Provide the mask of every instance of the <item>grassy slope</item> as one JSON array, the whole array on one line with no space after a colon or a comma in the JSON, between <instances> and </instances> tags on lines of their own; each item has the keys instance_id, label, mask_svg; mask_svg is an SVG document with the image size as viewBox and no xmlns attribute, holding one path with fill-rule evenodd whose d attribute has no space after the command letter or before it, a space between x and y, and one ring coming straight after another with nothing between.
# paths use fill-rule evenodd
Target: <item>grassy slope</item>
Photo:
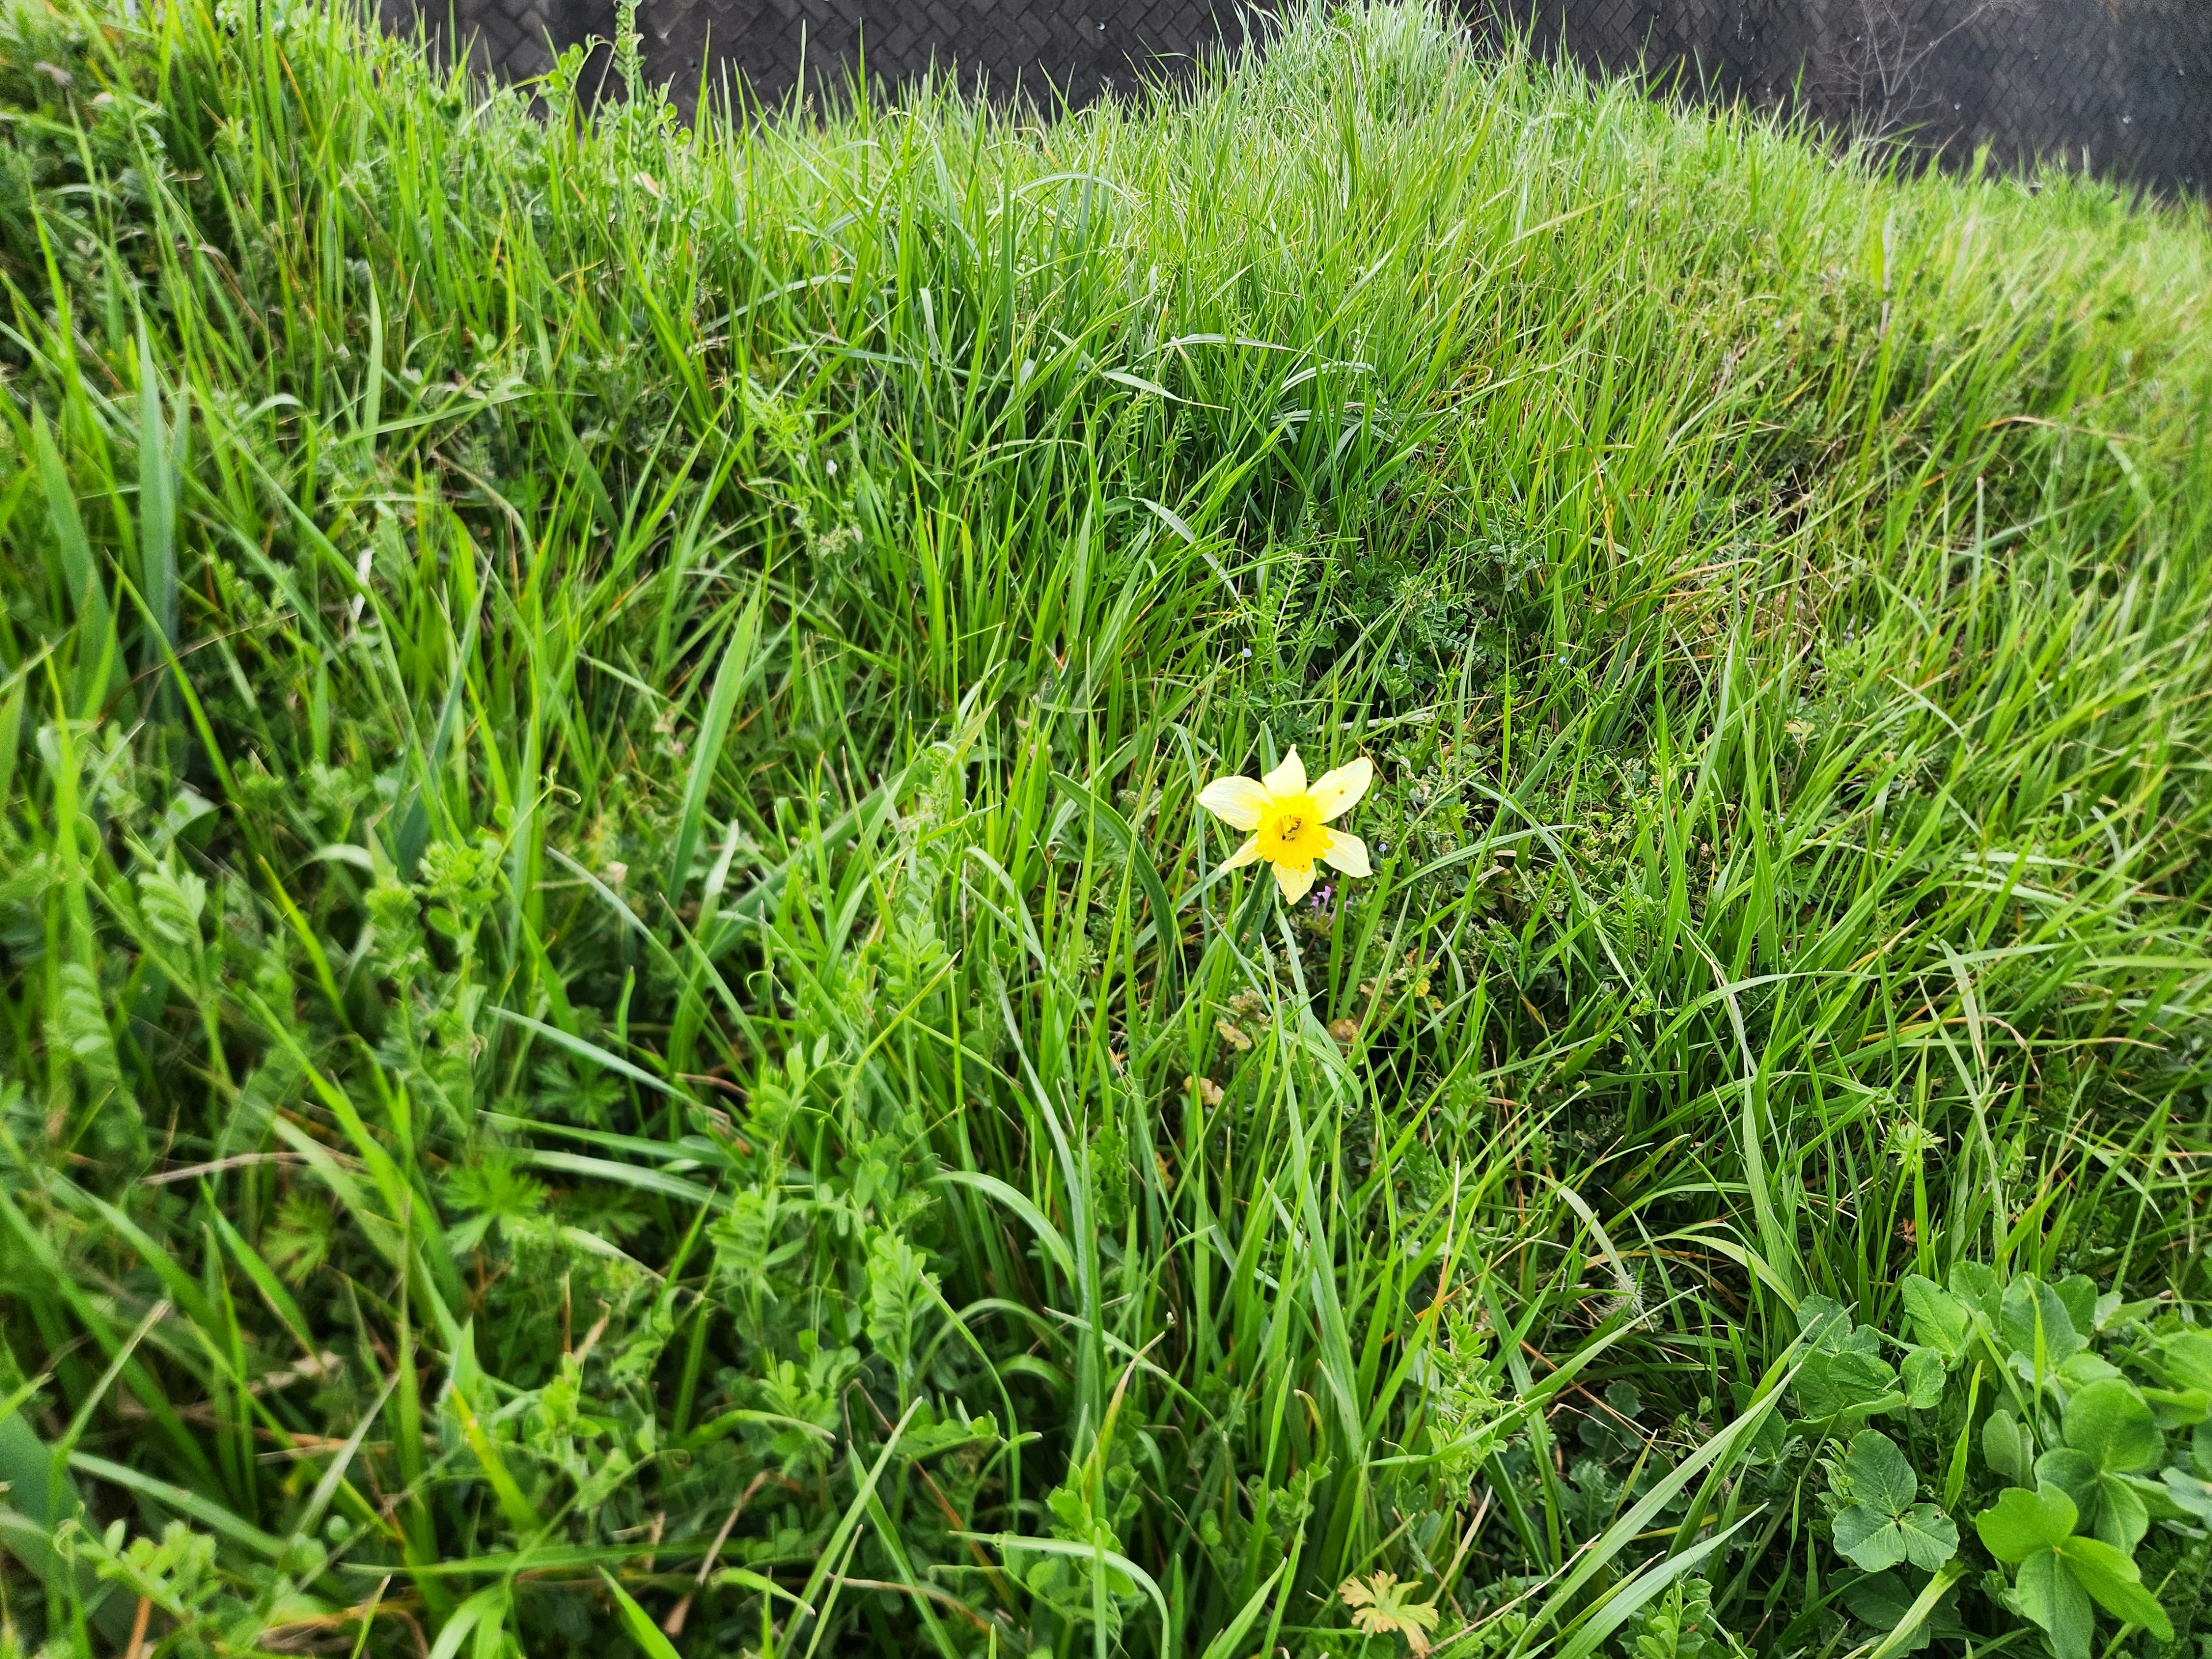
<instances>
[{"instance_id":1,"label":"grassy slope","mask_svg":"<svg viewBox=\"0 0 2212 1659\"><path fill-rule=\"evenodd\" d=\"M1886 180L1755 124L1673 114L1528 65L1467 62L1422 13L1355 12L1182 98L1024 125L927 95L895 111L689 134L647 106L589 120L556 83L547 120L324 21L240 30L173 7L153 37L12 5L0 52L0 1337L10 1505L0 1640L122 1646L137 1594L173 1642L276 1625L377 1650L568 1651L665 1620L687 1649L1242 1651L1356 1644L1330 1592L1354 1571L1445 1584L1444 1629L1520 1596L1524 1649L1618 1592L1621 1569L1714 1515L1751 1525L1706 1565L1729 1629L1778 1653L1840 1632L1805 1456L1745 1462L1698 1512L1606 1530L1620 1488L1674 1465L1747 1403L1815 1291L1893 1330L1899 1277L1973 1259L2193 1296L2206 1094L2212 329L2203 215L2131 213L2096 187ZM1317 766L1372 754L1374 878L1286 917L1259 883L1206 874L1229 846L1192 797L1295 744ZM191 1521L102 1602L37 1540L81 1498L98 1520Z\"/></svg>"}]
</instances>

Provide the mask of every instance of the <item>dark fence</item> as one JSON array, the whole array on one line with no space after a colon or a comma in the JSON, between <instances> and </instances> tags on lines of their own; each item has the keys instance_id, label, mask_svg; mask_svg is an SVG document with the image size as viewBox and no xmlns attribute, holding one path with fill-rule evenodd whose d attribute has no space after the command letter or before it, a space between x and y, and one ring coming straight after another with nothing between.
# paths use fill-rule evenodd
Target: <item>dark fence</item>
<instances>
[{"instance_id":1,"label":"dark fence","mask_svg":"<svg viewBox=\"0 0 2212 1659\"><path fill-rule=\"evenodd\" d=\"M1593 69L1642 72L1656 88L1802 110L1836 125L1912 137L1956 161L1985 147L2000 166L2045 158L2170 191L2201 192L2212 179L2212 0L1459 0L1480 38L1524 28L1544 51L1563 50ZM1080 101L1115 83L1127 87L1266 26L1265 12L1227 0L641 0L636 14L648 70L688 100L705 74L734 71L771 102L805 79L839 79L863 61L869 80L896 84L935 66L972 87ZM614 0L381 0L389 20L410 20L418 5L446 39L466 39L480 67L521 78L548 68L552 49L615 33Z\"/></svg>"},{"instance_id":2,"label":"dark fence","mask_svg":"<svg viewBox=\"0 0 2212 1659\"><path fill-rule=\"evenodd\" d=\"M2015 166L2042 158L2171 190L2202 191L2212 179L2212 0L1499 0L1542 47L1565 50L1591 67L1644 70L1657 82L1766 106L1800 106L1830 123L1887 134L1907 133L1961 161L1985 145L1999 165Z\"/></svg>"},{"instance_id":3,"label":"dark fence","mask_svg":"<svg viewBox=\"0 0 2212 1659\"><path fill-rule=\"evenodd\" d=\"M1086 101L1110 86L1133 87L1143 76L1169 72L1267 25L1273 6L1225 0L640 0L635 16L648 70L688 103L705 73L735 72L763 100L774 104L800 82L837 83L863 63L869 81L896 85L934 69L973 90L1007 93L1023 88L1041 104ZM614 0L379 0L388 24L410 23L419 9L443 40L458 26L479 68L515 79L537 75L551 64L552 50L615 34Z\"/></svg>"}]
</instances>

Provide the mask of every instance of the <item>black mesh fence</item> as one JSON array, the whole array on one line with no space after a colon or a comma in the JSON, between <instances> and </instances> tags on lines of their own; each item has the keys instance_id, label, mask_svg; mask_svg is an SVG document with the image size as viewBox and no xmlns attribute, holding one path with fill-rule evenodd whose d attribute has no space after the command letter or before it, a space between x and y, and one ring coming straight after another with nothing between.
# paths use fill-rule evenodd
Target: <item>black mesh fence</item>
<instances>
[{"instance_id":1,"label":"black mesh fence","mask_svg":"<svg viewBox=\"0 0 2212 1659\"><path fill-rule=\"evenodd\" d=\"M2169 191L2201 193L2212 180L2212 0L1460 0L1479 39L1524 29L1543 51L1564 51L1591 68L1642 73L1656 89L1802 109L1833 125L1910 136L1954 161L1985 149L2002 167L2044 158ZM869 81L896 85L935 67L973 88L1078 101L1186 64L1250 30L1265 35L1267 10L1229 0L640 0L636 15L648 70L688 100L706 76L732 71L770 103L805 82L839 82L861 64ZM479 67L521 78L550 67L552 50L615 33L614 0L382 0L388 21L411 21L418 4L444 41L466 40Z\"/></svg>"},{"instance_id":2,"label":"black mesh fence","mask_svg":"<svg viewBox=\"0 0 2212 1659\"><path fill-rule=\"evenodd\" d=\"M1656 84L1761 105L1800 106L1832 124L1912 137L1961 161L1985 147L1998 165L2016 166L2042 158L2171 190L2201 192L2212 179L2212 0L1498 0L1499 7L1547 50L1564 49L1590 67L1641 70Z\"/></svg>"}]
</instances>

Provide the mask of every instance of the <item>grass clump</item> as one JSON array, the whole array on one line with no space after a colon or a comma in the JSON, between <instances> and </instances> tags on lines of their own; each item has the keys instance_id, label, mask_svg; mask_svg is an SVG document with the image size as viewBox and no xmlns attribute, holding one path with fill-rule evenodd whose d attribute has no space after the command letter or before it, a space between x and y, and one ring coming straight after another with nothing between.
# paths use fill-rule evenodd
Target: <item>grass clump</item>
<instances>
[{"instance_id":1,"label":"grass clump","mask_svg":"<svg viewBox=\"0 0 2212 1659\"><path fill-rule=\"evenodd\" d=\"M314 8L163 6L133 20L9 0L0 39L0 1641L9 1651L690 1652L1665 1654L2169 1650L2206 1627L2200 1165L2208 1140L2212 337L2202 213L2134 210L2094 185L1891 178L1739 116L1684 116L1524 61L1481 62L1425 9L1320 13L1182 91L1035 123L933 91L812 119L678 123L651 97L591 108L567 59L529 106ZM1366 754L1379 779L1354 816L1375 870L1285 908L1194 797L1297 746L1316 773Z\"/></svg>"}]
</instances>

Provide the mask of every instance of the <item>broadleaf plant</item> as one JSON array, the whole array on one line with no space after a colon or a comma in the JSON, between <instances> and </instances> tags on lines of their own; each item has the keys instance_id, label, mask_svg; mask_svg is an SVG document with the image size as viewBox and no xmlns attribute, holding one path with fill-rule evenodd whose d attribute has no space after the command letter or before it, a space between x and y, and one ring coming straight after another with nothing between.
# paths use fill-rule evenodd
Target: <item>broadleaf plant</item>
<instances>
[{"instance_id":1,"label":"broadleaf plant","mask_svg":"<svg viewBox=\"0 0 2212 1659\"><path fill-rule=\"evenodd\" d=\"M2065 1492L2045 1481L2032 1492L2022 1487L2008 1488L1993 1507L1976 1516L1977 1531L1992 1556L2019 1569L2012 1593L2019 1610L2044 1629L2060 1659L2090 1659L2094 1622L2093 1604L2167 1641L2173 1636L2171 1622L2156 1600L2141 1583L2139 1571L2128 1553L2099 1538L2075 1535L2078 1509Z\"/></svg>"},{"instance_id":2,"label":"broadleaf plant","mask_svg":"<svg viewBox=\"0 0 2212 1659\"><path fill-rule=\"evenodd\" d=\"M1957 1263L1944 1285L1917 1273L1899 1285L1909 1337L1854 1322L1839 1304L1813 1296L1801 1303L1800 1429L1836 1435L1874 1415L1899 1420L1890 1433L1859 1426L1830 1467L1830 1535L1838 1555L1868 1576L1842 1586L1842 1602L1901 1652L1916 1650L1932 1633L1906 1623L1922 1583L1941 1568L1962 1579L1959 1595L1984 1603L1977 1630L2002 1629L2008 1614L2039 1628L2059 1659L2086 1659L2097 1647L2100 1614L2169 1641L2174 1627L2136 1556L2162 1522L2159 1558L2176 1559L2212 1521L2212 1337L2149 1302L2129 1305L2077 1273L2051 1283L2027 1272L2004 1279L1984 1267ZM1975 1596L1972 1560L1948 1510L1955 1499L1973 1505L1972 1539L2004 1572L1984 1573ZM1902 1354L1893 1373L1884 1349Z\"/></svg>"},{"instance_id":3,"label":"broadleaf plant","mask_svg":"<svg viewBox=\"0 0 2212 1659\"><path fill-rule=\"evenodd\" d=\"M1862 1431L1851 1440L1843 1470L1848 1496L1854 1501L1834 1516L1833 1534L1838 1550L1865 1571L1877 1572L1905 1563L1930 1572L1952 1558L1959 1545L1957 1526L1936 1504L1917 1500L1918 1485L1911 1466L1894 1442L1877 1431Z\"/></svg>"}]
</instances>

